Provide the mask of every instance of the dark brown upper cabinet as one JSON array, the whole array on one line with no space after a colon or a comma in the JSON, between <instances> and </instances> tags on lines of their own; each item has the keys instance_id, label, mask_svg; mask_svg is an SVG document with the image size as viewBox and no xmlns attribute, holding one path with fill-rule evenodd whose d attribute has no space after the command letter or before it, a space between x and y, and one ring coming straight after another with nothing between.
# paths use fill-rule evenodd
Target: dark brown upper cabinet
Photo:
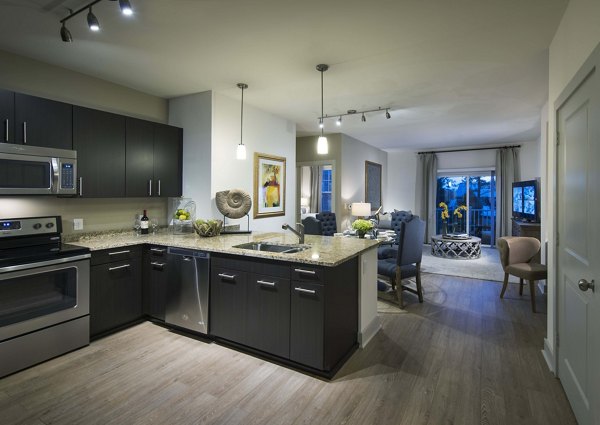
<instances>
[{"instance_id":1,"label":"dark brown upper cabinet","mask_svg":"<svg viewBox=\"0 0 600 425\"><path fill-rule=\"evenodd\" d=\"M73 110L73 147L78 153L78 174L79 178L78 187L80 197L125 197L125 163L126 153L125 149L126 117L101 111L75 106Z\"/></svg>"},{"instance_id":2,"label":"dark brown upper cabinet","mask_svg":"<svg viewBox=\"0 0 600 425\"><path fill-rule=\"evenodd\" d=\"M4 90L0 90L0 119L2 122L2 134L0 138L0 142L7 142L11 143L14 142L14 130L15 126L14 115L14 92Z\"/></svg>"},{"instance_id":3,"label":"dark brown upper cabinet","mask_svg":"<svg viewBox=\"0 0 600 425\"><path fill-rule=\"evenodd\" d=\"M126 123L126 196L131 197L157 196L164 197L170 197L181 196L182 190L182 129L166 125L133 118L127 118Z\"/></svg>"},{"instance_id":4,"label":"dark brown upper cabinet","mask_svg":"<svg viewBox=\"0 0 600 425\"><path fill-rule=\"evenodd\" d=\"M62 149L73 149L72 118L73 109L72 105L38 97L15 93L15 116L14 143Z\"/></svg>"}]
</instances>

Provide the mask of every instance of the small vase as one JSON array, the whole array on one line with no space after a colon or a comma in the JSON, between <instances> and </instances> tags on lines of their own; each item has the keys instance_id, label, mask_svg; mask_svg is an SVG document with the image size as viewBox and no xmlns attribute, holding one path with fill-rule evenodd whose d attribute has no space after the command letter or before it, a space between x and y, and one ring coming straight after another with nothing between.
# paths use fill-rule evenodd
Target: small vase
<instances>
[{"instance_id":1,"label":"small vase","mask_svg":"<svg viewBox=\"0 0 600 425\"><path fill-rule=\"evenodd\" d=\"M442 229L441 231L442 235L447 235L448 233L448 224L446 220L442 221Z\"/></svg>"},{"instance_id":2,"label":"small vase","mask_svg":"<svg viewBox=\"0 0 600 425\"><path fill-rule=\"evenodd\" d=\"M367 232L363 231L357 230L358 237L360 238L364 238L366 233Z\"/></svg>"}]
</instances>

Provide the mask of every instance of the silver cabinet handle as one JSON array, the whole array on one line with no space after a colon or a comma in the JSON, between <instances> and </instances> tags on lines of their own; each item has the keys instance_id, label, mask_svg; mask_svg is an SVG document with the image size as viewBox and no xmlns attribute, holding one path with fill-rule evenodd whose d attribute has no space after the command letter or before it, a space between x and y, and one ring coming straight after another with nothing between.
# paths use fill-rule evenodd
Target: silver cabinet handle
<instances>
[{"instance_id":1,"label":"silver cabinet handle","mask_svg":"<svg viewBox=\"0 0 600 425\"><path fill-rule=\"evenodd\" d=\"M294 290L298 292L310 294L314 295L317 292L314 290L310 290L298 287L295 287Z\"/></svg>"},{"instance_id":2,"label":"silver cabinet handle","mask_svg":"<svg viewBox=\"0 0 600 425\"><path fill-rule=\"evenodd\" d=\"M27 144L27 123L25 120L23 123L23 143L26 144Z\"/></svg>"},{"instance_id":3,"label":"silver cabinet handle","mask_svg":"<svg viewBox=\"0 0 600 425\"><path fill-rule=\"evenodd\" d=\"M274 282L265 281L261 280L257 280L257 283L264 286L275 287L276 285L276 283Z\"/></svg>"},{"instance_id":4,"label":"silver cabinet handle","mask_svg":"<svg viewBox=\"0 0 600 425\"><path fill-rule=\"evenodd\" d=\"M9 122L8 118L6 119L5 120L5 142L9 142Z\"/></svg>"},{"instance_id":5,"label":"silver cabinet handle","mask_svg":"<svg viewBox=\"0 0 600 425\"><path fill-rule=\"evenodd\" d=\"M163 271L164 267L167 264L165 263L153 262L149 263L153 266L153 268L158 270Z\"/></svg>"},{"instance_id":6,"label":"silver cabinet handle","mask_svg":"<svg viewBox=\"0 0 600 425\"><path fill-rule=\"evenodd\" d=\"M83 196L83 177L79 177L79 196Z\"/></svg>"},{"instance_id":7,"label":"silver cabinet handle","mask_svg":"<svg viewBox=\"0 0 600 425\"><path fill-rule=\"evenodd\" d=\"M149 179L148 182L148 195L151 196L152 196L152 179Z\"/></svg>"},{"instance_id":8,"label":"silver cabinet handle","mask_svg":"<svg viewBox=\"0 0 600 425\"><path fill-rule=\"evenodd\" d=\"M593 280L590 282L589 282L585 279L580 279L578 282L578 286L581 291L585 292L589 289L591 289L592 292L594 292L595 286L594 280Z\"/></svg>"},{"instance_id":9,"label":"silver cabinet handle","mask_svg":"<svg viewBox=\"0 0 600 425\"><path fill-rule=\"evenodd\" d=\"M109 268L108 271L112 271L122 269L129 268L130 266L130 264L126 264L124 265L112 267Z\"/></svg>"},{"instance_id":10,"label":"silver cabinet handle","mask_svg":"<svg viewBox=\"0 0 600 425\"><path fill-rule=\"evenodd\" d=\"M312 270L298 269L294 269L295 272L300 273L314 275L316 274L316 271Z\"/></svg>"},{"instance_id":11,"label":"silver cabinet handle","mask_svg":"<svg viewBox=\"0 0 600 425\"><path fill-rule=\"evenodd\" d=\"M164 254L166 250L164 249L155 248L151 248L150 250L152 253L161 254L161 255Z\"/></svg>"},{"instance_id":12,"label":"silver cabinet handle","mask_svg":"<svg viewBox=\"0 0 600 425\"><path fill-rule=\"evenodd\" d=\"M235 280L236 276L237 275L230 275L223 273L218 274L218 276L222 278L231 280Z\"/></svg>"},{"instance_id":13,"label":"silver cabinet handle","mask_svg":"<svg viewBox=\"0 0 600 425\"><path fill-rule=\"evenodd\" d=\"M130 250L122 250L124 251L110 252L109 251L108 255L116 255L130 253Z\"/></svg>"},{"instance_id":14,"label":"silver cabinet handle","mask_svg":"<svg viewBox=\"0 0 600 425\"><path fill-rule=\"evenodd\" d=\"M162 180L158 179L158 185L157 192L157 196L161 196L161 181Z\"/></svg>"}]
</instances>

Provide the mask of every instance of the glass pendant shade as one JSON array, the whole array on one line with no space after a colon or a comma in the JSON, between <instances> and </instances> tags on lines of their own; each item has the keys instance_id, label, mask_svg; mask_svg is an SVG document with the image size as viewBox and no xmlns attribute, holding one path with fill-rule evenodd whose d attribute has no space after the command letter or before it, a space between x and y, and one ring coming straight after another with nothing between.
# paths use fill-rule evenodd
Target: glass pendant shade
<instances>
[{"instance_id":1,"label":"glass pendant shade","mask_svg":"<svg viewBox=\"0 0 600 425\"><path fill-rule=\"evenodd\" d=\"M239 144L237 145L236 158L239 160L245 160L247 157L246 146L243 144Z\"/></svg>"},{"instance_id":2,"label":"glass pendant shade","mask_svg":"<svg viewBox=\"0 0 600 425\"><path fill-rule=\"evenodd\" d=\"M317 144L317 153L320 154L328 154L328 141L326 137L321 135L318 139Z\"/></svg>"}]
</instances>

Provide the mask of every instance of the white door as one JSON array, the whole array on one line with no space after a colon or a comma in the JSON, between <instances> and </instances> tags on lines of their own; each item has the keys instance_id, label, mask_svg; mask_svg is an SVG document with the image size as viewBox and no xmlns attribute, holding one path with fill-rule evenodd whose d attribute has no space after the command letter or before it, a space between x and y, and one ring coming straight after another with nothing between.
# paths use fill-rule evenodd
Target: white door
<instances>
[{"instance_id":1,"label":"white door","mask_svg":"<svg viewBox=\"0 0 600 425\"><path fill-rule=\"evenodd\" d=\"M558 154L558 262L557 272L559 349L558 374L578 421L581 425L600 424L600 225L600 70L595 66L600 65L600 48L598 48L567 88L562 98L566 100L557 108L557 124L559 137Z\"/></svg>"}]
</instances>

